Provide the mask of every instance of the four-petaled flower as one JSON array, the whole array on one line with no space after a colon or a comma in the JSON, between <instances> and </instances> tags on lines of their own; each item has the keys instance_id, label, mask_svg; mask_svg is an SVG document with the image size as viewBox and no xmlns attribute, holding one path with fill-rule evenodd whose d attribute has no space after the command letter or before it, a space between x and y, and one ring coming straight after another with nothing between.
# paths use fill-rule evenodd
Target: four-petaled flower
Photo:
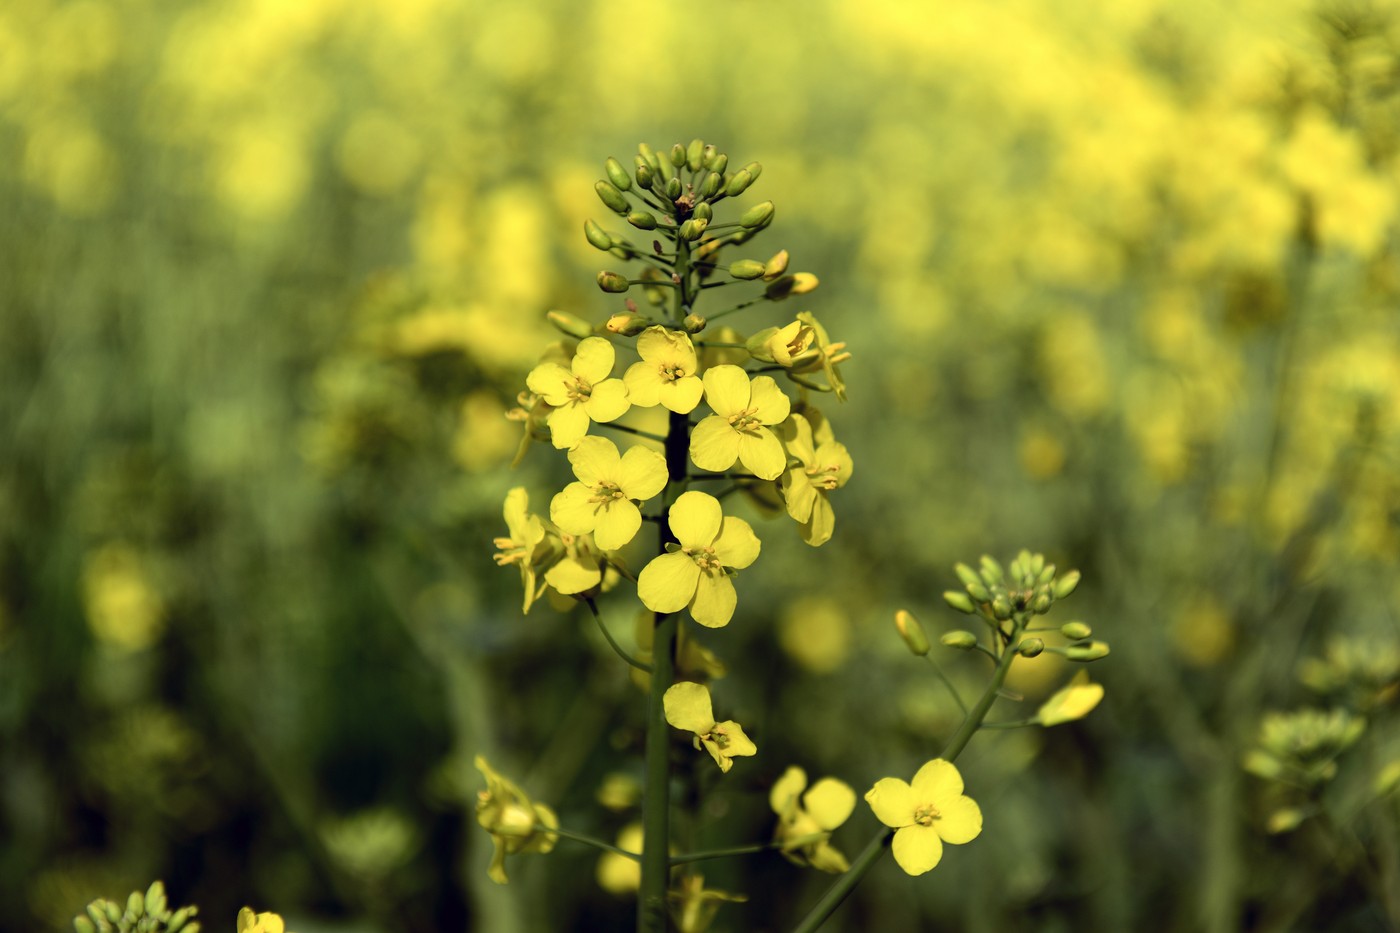
<instances>
[{"instance_id":1,"label":"four-petaled flower","mask_svg":"<svg viewBox=\"0 0 1400 933\"><path fill-rule=\"evenodd\" d=\"M667 471L664 457L658 452L642 447L633 447L620 455L614 443L606 438L586 435L568 454L578 481L570 484L551 501L551 518L563 531L576 535L592 533L599 549L613 550L623 547L634 537L641 524L641 514L633 500L645 501L660 493L667 483Z\"/></svg>"},{"instance_id":2,"label":"four-petaled flower","mask_svg":"<svg viewBox=\"0 0 1400 933\"><path fill-rule=\"evenodd\" d=\"M934 868L941 859L943 843L965 844L979 835L982 827L982 814L976 802L962 793L964 785L960 773L952 763L941 759L934 759L921 766L911 783L893 778L882 778L866 793L865 798L877 818L887 826L895 829L891 852L902 869L910 875L920 875Z\"/></svg>"},{"instance_id":3,"label":"four-petaled flower","mask_svg":"<svg viewBox=\"0 0 1400 933\"><path fill-rule=\"evenodd\" d=\"M638 337L636 347L642 361L629 366L623 377L631 404L642 407L650 407L659 404L676 413L689 413L699 404L703 391L703 385L699 377L697 356L693 343L687 334L656 326L648 328Z\"/></svg>"},{"instance_id":4,"label":"four-petaled flower","mask_svg":"<svg viewBox=\"0 0 1400 933\"><path fill-rule=\"evenodd\" d=\"M494 538L494 545L500 551L494 556L498 566L517 564L520 568L524 590L523 612L527 613L543 588L537 584L537 569L551 558L553 552L546 540L546 531L543 521L528 511L528 491L522 487L515 487L508 492L503 511L508 528L508 536Z\"/></svg>"},{"instance_id":5,"label":"four-petaled flower","mask_svg":"<svg viewBox=\"0 0 1400 933\"><path fill-rule=\"evenodd\" d=\"M845 485L853 470L853 462L845 446L834 441L815 444L812 427L803 415L793 413L779 430L788 454L799 462L789 465L782 475L781 486L789 515L802 524L802 537L809 545L819 546L829 540L834 528L834 514L828 498L829 492Z\"/></svg>"},{"instance_id":6,"label":"four-petaled flower","mask_svg":"<svg viewBox=\"0 0 1400 933\"><path fill-rule=\"evenodd\" d=\"M801 767L791 766L774 785L770 793L770 805L779 818L774 840L780 843L783 855L795 864L808 865L821 871L840 873L847 871L850 865L844 855L829 843L830 833L848 819L856 804L856 794L850 786L834 778L823 778L807 789L807 775Z\"/></svg>"},{"instance_id":7,"label":"four-petaled flower","mask_svg":"<svg viewBox=\"0 0 1400 933\"><path fill-rule=\"evenodd\" d=\"M477 755L474 764L487 780L487 789L479 792L476 807L478 822L492 837L495 851L487 874L494 881L502 884L508 881L504 868L504 861L507 854L548 853L553 849L558 837L553 831L559 827L556 815L547 805L531 802L519 787L492 769L484 757Z\"/></svg>"},{"instance_id":8,"label":"four-petaled flower","mask_svg":"<svg viewBox=\"0 0 1400 933\"><path fill-rule=\"evenodd\" d=\"M792 368L795 359L808 351L815 338L815 331L812 326L800 320L794 320L782 328L772 327L766 328L754 334L747 342L748 350L754 358L779 365L786 368Z\"/></svg>"},{"instance_id":9,"label":"four-petaled flower","mask_svg":"<svg viewBox=\"0 0 1400 933\"><path fill-rule=\"evenodd\" d=\"M733 757L755 755L757 748L736 721L715 722L710 693L707 687L694 682L682 681L669 687L662 698L666 721L677 729L694 733L694 744L697 749L704 747L714 759L724 773L731 769Z\"/></svg>"},{"instance_id":10,"label":"four-petaled flower","mask_svg":"<svg viewBox=\"0 0 1400 933\"><path fill-rule=\"evenodd\" d=\"M737 595L730 577L733 570L746 568L758 557L761 545L749 524L741 519L724 516L719 501L710 495L696 491L688 491L680 496L669 510L669 526L680 544L668 545L668 552L655 558L644 567L638 579L638 595L645 606L655 612L676 612L688 605L694 621L709 627L722 627L731 619L737 603Z\"/></svg>"},{"instance_id":11,"label":"four-petaled flower","mask_svg":"<svg viewBox=\"0 0 1400 933\"><path fill-rule=\"evenodd\" d=\"M775 480L783 471L787 462L783 446L769 426L779 424L789 416L790 402L771 377L759 376L751 380L741 367L725 364L706 370L703 380L706 400L715 413L702 420L695 428L691 438L690 455L695 464L704 469L719 472L729 469L738 460L751 472L762 479Z\"/></svg>"},{"instance_id":12,"label":"four-petaled flower","mask_svg":"<svg viewBox=\"0 0 1400 933\"><path fill-rule=\"evenodd\" d=\"M607 340L599 337L589 337L579 343L569 369L553 362L542 363L527 375L527 386L553 408L547 419L553 445L561 449L574 447L587 433L590 421L610 422L624 414L630 406L626 387L620 379L609 378L614 364L615 356L613 348Z\"/></svg>"}]
</instances>

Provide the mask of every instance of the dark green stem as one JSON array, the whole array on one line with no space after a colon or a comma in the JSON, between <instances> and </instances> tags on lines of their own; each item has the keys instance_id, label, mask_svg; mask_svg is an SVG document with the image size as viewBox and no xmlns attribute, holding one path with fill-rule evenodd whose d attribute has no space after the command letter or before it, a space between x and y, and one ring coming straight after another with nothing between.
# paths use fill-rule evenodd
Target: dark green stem
<instances>
[{"instance_id":1,"label":"dark green stem","mask_svg":"<svg viewBox=\"0 0 1400 933\"><path fill-rule=\"evenodd\" d=\"M573 832L559 828L539 827L537 831L552 833L562 837L586 844L604 851L610 852L636 861L640 860L641 856L584 834Z\"/></svg>"},{"instance_id":2,"label":"dark green stem","mask_svg":"<svg viewBox=\"0 0 1400 933\"><path fill-rule=\"evenodd\" d=\"M585 600L603 636L612 649L624 662L637 669L650 674L652 670L650 665L641 662L630 656L617 642L604 623L593 599L589 598Z\"/></svg>"},{"instance_id":3,"label":"dark green stem","mask_svg":"<svg viewBox=\"0 0 1400 933\"><path fill-rule=\"evenodd\" d=\"M670 857L671 866L718 858L757 853L785 847L795 847L810 842L816 842L829 834L822 832L787 840L745 845L686 854Z\"/></svg>"}]
</instances>

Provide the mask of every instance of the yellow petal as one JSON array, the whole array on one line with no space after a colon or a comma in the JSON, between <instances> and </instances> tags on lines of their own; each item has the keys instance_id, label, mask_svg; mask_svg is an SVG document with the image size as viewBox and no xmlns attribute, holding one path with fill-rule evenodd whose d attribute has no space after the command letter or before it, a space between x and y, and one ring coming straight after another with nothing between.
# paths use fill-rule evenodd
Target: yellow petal
<instances>
[{"instance_id":1,"label":"yellow petal","mask_svg":"<svg viewBox=\"0 0 1400 933\"><path fill-rule=\"evenodd\" d=\"M551 568L545 575L546 582L563 595L572 595L591 589L601 581L601 571L596 563L585 562L576 557L566 556Z\"/></svg>"},{"instance_id":2,"label":"yellow petal","mask_svg":"<svg viewBox=\"0 0 1400 933\"><path fill-rule=\"evenodd\" d=\"M833 472L837 481L837 488L845 485L849 480L853 472L853 461L846 447L842 444L834 442L827 442L818 447L814 455L814 462L823 469L829 469L834 466Z\"/></svg>"},{"instance_id":3,"label":"yellow petal","mask_svg":"<svg viewBox=\"0 0 1400 933\"><path fill-rule=\"evenodd\" d=\"M658 399L662 405L671 411L682 414L690 413L699 405L703 392L703 383L699 377L690 376L673 381L662 381L658 393Z\"/></svg>"},{"instance_id":4,"label":"yellow petal","mask_svg":"<svg viewBox=\"0 0 1400 933\"><path fill-rule=\"evenodd\" d=\"M738 569L743 569L751 565L758 557L761 549L761 543L750 525L744 520L733 517L724 517L721 526L719 534L714 540L713 545L717 557L723 566Z\"/></svg>"},{"instance_id":5,"label":"yellow petal","mask_svg":"<svg viewBox=\"0 0 1400 933\"><path fill-rule=\"evenodd\" d=\"M527 376L526 382L530 391L544 398L547 404L554 406L563 405L569 401L568 392L568 385L573 382L572 373L556 363L544 363L534 368Z\"/></svg>"},{"instance_id":6,"label":"yellow petal","mask_svg":"<svg viewBox=\"0 0 1400 933\"><path fill-rule=\"evenodd\" d=\"M604 423L613 421L625 414L630 407L626 387L621 379L608 379L594 385L590 397L584 405L589 417L598 422Z\"/></svg>"},{"instance_id":7,"label":"yellow petal","mask_svg":"<svg viewBox=\"0 0 1400 933\"><path fill-rule=\"evenodd\" d=\"M553 497L550 507L550 519L564 531L576 535L592 532L597 524L599 504L592 501L593 493L592 489L581 482L573 482Z\"/></svg>"},{"instance_id":8,"label":"yellow petal","mask_svg":"<svg viewBox=\"0 0 1400 933\"><path fill-rule=\"evenodd\" d=\"M885 825L894 828L913 825L916 802L911 786L903 780L892 778L882 778L865 794L865 799L876 817Z\"/></svg>"},{"instance_id":9,"label":"yellow petal","mask_svg":"<svg viewBox=\"0 0 1400 933\"><path fill-rule=\"evenodd\" d=\"M701 571L693 559L680 552L659 555L645 566L638 577L638 595L644 605L652 611L667 613L679 611L689 603L694 595Z\"/></svg>"},{"instance_id":10,"label":"yellow petal","mask_svg":"<svg viewBox=\"0 0 1400 933\"><path fill-rule=\"evenodd\" d=\"M752 432L732 432L739 438L738 458L746 468L760 478L767 480L774 480L783 472L787 465L787 458L785 449L772 431L765 427L758 427Z\"/></svg>"},{"instance_id":11,"label":"yellow petal","mask_svg":"<svg viewBox=\"0 0 1400 933\"><path fill-rule=\"evenodd\" d=\"M591 487L604 480L612 480L620 460L618 449L611 440L597 436L585 436L568 452L568 457L578 481Z\"/></svg>"},{"instance_id":12,"label":"yellow petal","mask_svg":"<svg viewBox=\"0 0 1400 933\"><path fill-rule=\"evenodd\" d=\"M708 734L715 725L710 692L705 686L689 681L681 681L669 687L663 696L663 708L667 722L677 729L701 735Z\"/></svg>"},{"instance_id":13,"label":"yellow petal","mask_svg":"<svg viewBox=\"0 0 1400 933\"><path fill-rule=\"evenodd\" d=\"M834 778L827 777L817 781L803 797L803 806L822 830L833 830L841 825L849 818L856 804L856 796L854 790L844 782Z\"/></svg>"},{"instance_id":14,"label":"yellow petal","mask_svg":"<svg viewBox=\"0 0 1400 933\"><path fill-rule=\"evenodd\" d=\"M892 844L892 853L896 861L905 872L912 876L918 876L934 868L942 858L942 842L936 832L930 827L910 825L896 831Z\"/></svg>"},{"instance_id":15,"label":"yellow petal","mask_svg":"<svg viewBox=\"0 0 1400 933\"><path fill-rule=\"evenodd\" d=\"M236 927L237 933L244 933L252 928L256 923L256 916L252 908L246 907L241 908L237 916Z\"/></svg>"},{"instance_id":16,"label":"yellow petal","mask_svg":"<svg viewBox=\"0 0 1400 933\"><path fill-rule=\"evenodd\" d=\"M691 375L697 371L697 361L694 346L688 335L657 326L648 328L637 338L636 348L642 359L646 361L680 368Z\"/></svg>"},{"instance_id":17,"label":"yellow petal","mask_svg":"<svg viewBox=\"0 0 1400 933\"><path fill-rule=\"evenodd\" d=\"M615 360L615 354L610 341L600 337L589 337L580 342L574 356L571 367L573 373L591 384L596 385L609 377Z\"/></svg>"},{"instance_id":18,"label":"yellow petal","mask_svg":"<svg viewBox=\"0 0 1400 933\"><path fill-rule=\"evenodd\" d=\"M946 802L950 802L962 794L964 787L962 777L954 764L942 759L933 759L923 765L915 775L911 784L916 799L916 805L930 803L941 810Z\"/></svg>"},{"instance_id":19,"label":"yellow petal","mask_svg":"<svg viewBox=\"0 0 1400 933\"><path fill-rule=\"evenodd\" d=\"M662 377L658 365L645 360L631 365L624 374L623 381L628 391L629 400L634 406L645 407L653 407L660 402L659 392L663 385L668 384Z\"/></svg>"},{"instance_id":20,"label":"yellow petal","mask_svg":"<svg viewBox=\"0 0 1400 933\"><path fill-rule=\"evenodd\" d=\"M952 844L961 844L969 842L980 834L983 820L980 808L972 798L965 796L961 796L937 805L941 814L933 823L933 827L944 842Z\"/></svg>"},{"instance_id":21,"label":"yellow petal","mask_svg":"<svg viewBox=\"0 0 1400 933\"><path fill-rule=\"evenodd\" d=\"M778 386L774 379L768 376L759 376L753 379L751 386L749 407L755 409L755 414L761 423L767 425L776 425L784 421L789 415L791 402Z\"/></svg>"},{"instance_id":22,"label":"yellow petal","mask_svg":"<svg viewBox=\"0 0 1400 933\"><path fill-rule=\"evenodd\" d=\"M594 536L596 544L604 550L614 550L622 548L632 540L641 526L642 521L640 511L634 503L627 499L615 499L604 505L598 516Z\"/></svg>"},{"instance_id":23,"label":"yellow petal","mask_svg":"<svg viewBox=\"0 0 1400 933\"><path fill-rule=\"evenodd\" d=\"M733 428L723 416L711 415L701 420L692 432L689 453L692 461L700 468L720 473L732 467L740 454L740 433Z\"/></svg>"},{"instance_id":24,"label":"yellow petal","mask_svg":"<svg viewBox=\"0 0 1400 933\"><path fill-rule=\"evenodd\" d=\"M645 447L635 446L623 453L614 479L622 491L628 498L645 501L660 493L665 487L668 477L665 461L663 454Z\"/></svg>"},{"instance_id":25,"label":"yellow petal","mask_svg":"<svg viewBox=\"0 0 1400 933\"><path fill-rule=\"evenodd\" d=\"M721 505L713 496L697 491L687 491L677 498L669 510L669 526L682 546L688 548L709 547L720 533L723 516Z\"/></svg>"},{"instance_id":26,"label":"yellow petal","mask_svg":"<svg viewBox=\"0 0 1400 933\"><path fill-rule=\"evenodd\" d=\"M713 727L712 732L716 734L723 734L727 739L723 749L725 755L729 757L746 757L755 755L757 751L756 746L746 734L739 723L731 720L718 723Z\"/></svg>"},{"instance_id":27,"label":"yellow petal","mask_svg":"<svg viewBox=\"0 0 1400 933\"><path fill-rule=\"evenodd\" d=\"M804 468L800 464L784 471L782 482L782 490L789 516L800 522L806 522L810 517L813 504L817 497L817 492ZM788 447L790 453L793 448Z\"/></svg>"},{"instance_id":28,"label":"yellow petal","mask_svg":"<svg viewBox=\"0 0 1400 933\"><path fill-rule=\"evenodd\" d=\"M1065 687L1058 691L1043 703L1035 717L1040 724L1047 727L1083 718L1097 706L1104 696L1103 685L1089 682L1089 673L1082 669Z\"/></svg>"},{"instance_id":29,"label":"yellow petal","mask_svg":"<svg viewBox=\"0 0 1400 933\"><path fill-rule=\"evenodd\" d=\"M815 450L813 444L812 430L810 424L805 417L799 414L791 414L787 420L783 422L778 431L780 439L784 444L789 454L808 466L812 465L815 459Z\"/></svg>"},{"instance_id":30,"label":"yellow petal","mask_svg":"<svg viewBox=\"0 0 1400 933\"><path fill-rule=\"evenodd\" d=\"M831 538L834 531L834 511L826 495L816 491L812 506L812 510L808 520L802 525L802 538L808 545L816 547L825 543Z\"/></svg>"},{"instance_id":31,"label":"yellow petal","mask_svg":"<svg viewBox=\"0 0 1400 933\"><path fill-rule=\"evenodd\" d=\"M698 579L694 597L690 605L690 612L696 622L707 627L714 628L723 627L731 620L737 604L737 594L728 574L718 573L702 572Z\"/></svg>"},{"instance_id":32,"label":"yellow petal","mask_svg":"<svg viewBox=\"0 0 1400 933\"><path fill-rule=\"evenodd\" d=\"M587 432L590 420L588 415L582 406L575 402L571 402L553 410L548 417L547 422L551 432L551 442L556 449L567 449L577 445Z\"/></svg>"},{"instance_id":33,"label":"yellow petal","mask_svg":"<svg viewBox=\"0 0 1400 933\"><path fill-rule=\"evenodd\" d=\"M807 785L807 777L804 770L797 766L790 766L775 783L770 791L770 807L781 817L787 815L795 806L798 796Z\"/></svg>"},{"instance_id":34,"label":"yellow petal","mask_svg":"<svg viewBox=\"0 0 1400 933\"><path fill-rule=\"evenodd\" d=\"M750 399L750 384L748 376L740 367L729 364L722 364L706 370L703 379L706 401L716 414L726 418L748 407Z\"/></svg>"}]
</instances>

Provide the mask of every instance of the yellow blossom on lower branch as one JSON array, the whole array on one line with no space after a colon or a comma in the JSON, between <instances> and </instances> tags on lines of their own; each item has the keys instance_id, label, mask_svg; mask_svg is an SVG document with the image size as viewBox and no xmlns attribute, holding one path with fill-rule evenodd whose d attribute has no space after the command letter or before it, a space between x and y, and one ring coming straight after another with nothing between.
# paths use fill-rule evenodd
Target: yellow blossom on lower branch
<instances>
[{"instance_id":1,"label":"yellow blossom on lower branch","mask_svg":"<svg viewBox=\"0 0 1400 933\"><path fill-rule=\"evenodd\" d=\"M866 793L865 798L877 818L895 831L891 852L902 869L910 875L920 875L934 868L940 861L944 843L961 844L969 842L981 833L982 815L976 802L962 793L964 786L959 770L949 761L935 758L920 768L911 784L897 778L882 778Z\"/></svg>"},{"instance_id":2,"label":"yellow blossom on lower branch","mask_svg":"<svg viewBox=\"0 0 1400 933\"><path fill-rule=\"evenodd\" d=\"M680 544L667 546L669 553L658 556L645 566L638 578L638 595L645 606L655 612L671 613L688 606L696 622L711 628L725 626L732 617L738 599L730 577L734 571L751 565L760 553L760 542L747 522L737 518L724 516L719 501L710 495L696 491L688 491L680 496L669 510L669 526Z\"/></svg>"},{"instance_id":3,"label":"yellow blossom on lower branch","mask_svg":"<svg viewBox=\"0 0 1400 933\"><path fill-rule=\"evenodd\" d=\"M237 933L287 933L284 921L280 915L270 912L255 913L250 907L244 907L238 912L236 929Z\"/></svg>"},{"instance_id":4,"label":"yellow blossom on lower branch","mask_svg":"<svg viewBox=\"0 0 1400 933\"><path fill-rule=\"evenodd\" d=\"M727 773L732 766L732 757L756 755L756 746L744 732L740 724L734 721L715 722L710 692L704 685L686 681L672 685L664 694L663 703L666 721L677 729L694 733L696 749L704 747L714 759L722 771Z\"/></svg>"},{"instance_id":5,"label":"yellow blossom on lower branch","mask_svg":"<svg viewBox=\"0 0 1400 933\"><path fill-rule=\"evenodd\" d=\"M668 892L669 906L672 919L680 933L702 933L709 928L721 904L725 902L742 903L749 899L745 895L704 888L703 875L689 874L680 879L676 887Z\"/></svg>"},{"instance_id":6,"label":"yellow blossom on lower branch","mask_svg":"<svg viewBox=\"0 0 1400 933\"><path fill-rule=\"evenodd\" d=\"M780 844L780 851L791 862L833 873L843 873L850 868L844 855L829 843L831 833L848 819L855 806L857 796L850 786L834 778L823 778L807 789L807 775L801 767L791 766L774 785L770 793L770 805L779 818L774 840Z\"/></svg>"},{"instance_id":7,"label":"yellow blossom on lower branch","mask_svg":"<svg viewBox=\"0 0 1400 933\"><path fill-rule=\"evenodd\" d=\"M1048 698L1040 707L1034 720L1041 725L1047 727L1077 720L1083 718L1097 706L1104 696L1104 687L1100 684L1090 683L1088 671L1082 670L1071 679L1067 685Z\"/></svg>"},{"instance_id":8,"label":"yellow blossom on lower branch","mask_svg":"<svg viewBox=\"0 0 1400 933\"><path fill-rule=\"evenodd\" d=\"M487 789L479 792L476 807L478 822L492 837L495 851L487 874L494 881L504 885L508 880L504 867L505 855L533 853L545 854L553 849L557 841L558 820L552 809L545 805L531 802L519 787L493 770L483 756L476 756L475 765L487 780Z\"/></svg>"}]
</instances>

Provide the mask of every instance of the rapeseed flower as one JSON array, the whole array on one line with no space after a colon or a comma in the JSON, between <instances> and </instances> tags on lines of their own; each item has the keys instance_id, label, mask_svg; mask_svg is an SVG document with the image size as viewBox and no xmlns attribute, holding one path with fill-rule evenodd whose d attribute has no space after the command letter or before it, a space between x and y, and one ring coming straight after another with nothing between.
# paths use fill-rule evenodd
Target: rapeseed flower
<instances>
[{"instance_id":1,"label":"rapeseed flower","mask_svg":"<svg viewBox=\"0 0 1400 933\"><path fill-rule=\"evenodd\" d=\"M633 447L621 455L613 442L603 437L585 436L568 454L578 481L570 484L551 501L551 518L563 531L576 535L592 533L597 545L604 550L616 550L632 540L641 525L641 514L635 501L646 501L661 492L667 481L667 470L664 458L659 452L642 447Z\"/></svg>"},{"instance_id":2,"label":"rapeseed flower","mask_svg":"<svg viewBox=\"0 0 1400 933\"><path fill-rule=\"evenodd\" d=\"M791 766L774 785L770 793L770 805L779 818L774 840L781 843L781 852L789 861L833 873L848 871L849 864L844 855L829 843L830 833L846 821L855 807L856 795L850 786L834 778L823 778L808 788L806 773L801 767Z\"/></svg>"},{"instance_id":3,"label":"rapeseed flower","mask_svg":"<svg viewBox=\"0 0 1400 933\"><path fill-rule=\"evenodd\" d=\"M696 351L690 337L685 333L655 326L646 329L637 339L636 348L642 360L628 368L623 377L632 406L649 407L659 404L676 413L689 413L699 404L705 388L698 374L698 363Z\"/></svg>"},{"instance_id":4,"label":"rapeseed flower","mask_svg":"<svg viewBox=\"0 0 1400 933\"><path fill-rule=\"evenodd\" d=\"M557 841L557 834L553 832L559 825L556 815L548 806L532 802L518 786L495 771L483 756L477 755L474 764L487 780L487 789L479 792L476 807L478 822L492 837L495 851L487 874L494 882L503 884L508 881L503 862L508 854L547 853L553 849Z\"/></svg>"},{"instance_id":5,"label":"rapeseed flower","mask_svg":"<svg viewBox=\"0 0 1400 933\"><path fill-rule=\"evenodd\" d=\"M621 379L609 378L615 361L613 346L605 338L591 337L580 342L568 368L554 362L544 362L527 374L527 387L554 409L546 416L553 445L560 449L572 448L586 435L591 421L610 422L622 416L630 407L626 387Z\"/></svg>"},{"instance_id":6,"label":"rapeseed flower","mask_svg":"<svg viewBox=\"0 0 1400 933\"><path fill-rule=\"evenodd\" d=\"M1046 727L1081 719L1094 709L1104 697L1104 687L1100 684L1090 683L1088 671L1082 670L1062 688L1045 701L1040 707L1035 717L1035 721Z\"/></svg>"},{"instance_id":7,"label":"rapeseed flower","mask_svg":"<svg viewBox=\"0 0 1400 933\"><path fill-rule=\"evenodd\" d=\"M713 714L711 696L707 687L693 682L683 681L669 687L663 697L666 721L679 730L695 733L694 744L697 749L703 747L712 756L723 772L727 773L732 766L732 757L755 755L757 748L744 732L740 724L734 721L716 722Z\"/></svg>"},{"instance_id":8,"label":"rapeseed flower","mask_svg":"<svg viewBox=\"0 0 1400 933\"><path fill-rule=\"evenodd\" d=\"M688 491L679 497L669 510L669 525L679 543L668 546L668 552L655 558L643 568L638 578L638 595L645 606L655 612L671 613L688 606L695 621L710 628L725 626L731 618L737 603L737 594L730 578L734 570L747 568L759 555L761 544L748 523L738 518L723 516L719 500L699 491Z\"/></svg>"},{"instance_id":9,"label":"rapeseed flower","mask_svg":"<svg viewBox=\"0 0 1400 933\"><path fill-rule=\"evenodd\" d=\"M542 519L528 511L528 491L523 487L515 487L508 492L503 511L509 535L494 539L494 545L500 552L494 556L498 566L517 564L520 569L524 591L523 612L527 613L544 588L537 581L538 571L553 555Z\"/></svg>"},{"instance_id":10,"label":"rapeseed flower","mask_svg":"<svg viewBox=\"0 0 1400 933\"><path fill-rule=\"evenodd\" d=\"M250 907L243 907L238 914L236 924L236 933L286 933L285 923L282 917L275 913L269 912L255 913Z\"/></svg>"},{"instance_id":11,"label":"rapeseed flower","mask_svg":"<svg viewBox=\"0 0 1400 933\"><path fill-rule=\"evenodd\" d=\"M713 367L704 373L705 400L716 413L701 420L692 433L690 451L692 461L703 469L719 472L729 469L738 459L750 472L763 479L774 480L782 473L787 461L783 446L769 426L780 424L789 416L790 401L771 377L759 376L751 380L741 367L726 364Z\"/></svg>"},{"instance_id":12,"label":"rapeseed flower","mask_svg":"<svg viewBox=\"0 0 1400 933\"><path fill-rule=\"evenodd\" d=\"M797 459L797 464L790 463L782 475L781 486L789 515L802 524L802 537L809 545L819 546L829 540L834 530L834 514L828 498L829 492L845 485L853 470L853 461L844 445L831 440L816 445L812 427L803 415L793 413L780 429L780 435L789 456Z\"/></svg>"},{"instance_id":13,"label":"rapeseed flower","mask_svg":"<svg viewBox=\"0 0 1400 933\"><path fill-rule=\"evenodd\" d=\"M960 773L952 763L941 759L934 759L921 766L911 784L897 778L882 778L866 793L865 798L878 820L896 830L891 848L895 860L907 874L920 875L934 868L940 860L944 843L961 844L969 842L981 833L982 815L976 802L962 793L964 786Z\"/></svg>"}]
</instances>

